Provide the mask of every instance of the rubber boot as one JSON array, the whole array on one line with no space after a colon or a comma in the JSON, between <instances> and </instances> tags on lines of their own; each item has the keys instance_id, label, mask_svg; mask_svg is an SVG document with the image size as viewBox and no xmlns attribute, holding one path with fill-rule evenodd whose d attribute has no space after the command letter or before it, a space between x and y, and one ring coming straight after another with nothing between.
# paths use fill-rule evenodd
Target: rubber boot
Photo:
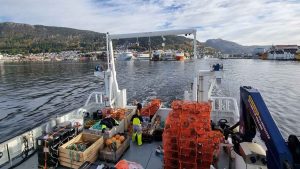
<instances>
[{"instance_id":1,"label":"rubber boot","mask_svg":"<svg viewBox=\"0 0 300 169\"><path fill-rule=\"evenodd\" d=\"M136 132L132 134L132 142L136 142L135 141L137 134Z\"/></svg>"},{"instance_id":2,"label":"rubber boot","mask_svg":"<svg viewBox=\"0 0 300 169\"><path fill-rule=\"evenodd\" d=\"M142 134L137 134L137 143L140 147L142 144Z\"/></svg>"}]
</instances>

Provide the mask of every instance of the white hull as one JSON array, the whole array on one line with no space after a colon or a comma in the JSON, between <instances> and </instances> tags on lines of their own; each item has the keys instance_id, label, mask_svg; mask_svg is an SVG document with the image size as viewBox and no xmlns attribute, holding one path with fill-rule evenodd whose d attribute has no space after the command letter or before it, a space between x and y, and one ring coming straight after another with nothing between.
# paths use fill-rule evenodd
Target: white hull
<instances>
[{"instance_id":1,"label":"white hull","mask_svg":"<svg viewBox=\"0 0 300 169\"><path fill-rule=\"evenodd\" d=\"M173 52L169 51L167 52L165 52L162 57L162 60L169 61L171 61L176 60Z\"/></svg>"},{"instance_id":2,"label":"white hull","mask_svg":"<svg viewBox=\"0 0 300 169\"><path fill-rule=\"evenodd\" d=\"M148 54L138 54L136 59L141 60L150 60L150 55Z\"/></svg>"},{"instance_id":3,"label":"white hull","mask_svg":"<svg viewBox=\"0 0 300 169\"><path fill-rule=\"evenodd\" d=\"M132 52L122 52L124 53L120 53L117 57L116 59L120 61L128 61L133 59L134 57Z\"/></svg>"}]
</instances>

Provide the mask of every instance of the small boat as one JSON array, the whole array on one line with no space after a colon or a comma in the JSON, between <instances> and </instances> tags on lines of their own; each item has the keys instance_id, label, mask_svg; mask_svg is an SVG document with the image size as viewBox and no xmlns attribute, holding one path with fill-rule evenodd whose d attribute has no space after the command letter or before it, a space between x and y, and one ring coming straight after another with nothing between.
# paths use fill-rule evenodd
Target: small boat
<instances>
[{"instance_id":1,"label":"small boat","mask_svg":"<svg viewBox=\"0 0 300 169\"><path fill-rule=\"evenodd\" d=\"M61 57L55 57L55 61L62 61L64 59Z\"/></svg>"},{"instance_id":2,"label":"small boat","mask_svg":"<svg viewBox=\"0 0 300 169\"><path fill-rule=\"evenodd\" d=\"M51 58L47 57L44 57L43 60L44 61L46 62L51 61Z\"/></svg>"},{"instance_id":3,"label":"small boat","mask_svg":"<svg viewBox=\"0 0 300 169\"><path fill-rule=\"evenodd\" d=\"M152 53L152 57L151 60L154 61L160 61L162 57L163 51L161 50L156 50Z\"/></svg>"},{"instance_id":4,"label":"small boat","mask_svg":"<svg viewBox=\"0 0 300 169\"><path fill-rule=\"evenodd\" d=\"M150 54L148 53L139 53L138 52L137 57L136 59L141 60L150 60Z\"/></svg>"},{"instance_id":5,"label":"small boat","mask_svg":"<svg viewBox=\"0 0 300 169\"><path fill-rule=\"evenodd\" d=\"M185 60L185 56L183 52L176 52L175 57L177 61L181 61Z\"/></svg>"},{"instance_id":6,"label":"small boat","mask_svg":"<svg viewBox=\"0 0 300 169\"><path fill-rule=\"evenodd\" d=\"M134 57L132 52L127 51L125 52L120 53L117 57L117 60L126 61L132 60Z\"/></svg>"},{"instance_id":7,"label":"small boat","mask_svg":"<svg viewBox=\"0 0 300 169\"><path fill-rule=\"evenodd\" d=\"M163 54L162 59L162 60L167 61L175 60L175 59L173 51L169 50L170 51L167 51Z\"/></svg>"}]
</instances>

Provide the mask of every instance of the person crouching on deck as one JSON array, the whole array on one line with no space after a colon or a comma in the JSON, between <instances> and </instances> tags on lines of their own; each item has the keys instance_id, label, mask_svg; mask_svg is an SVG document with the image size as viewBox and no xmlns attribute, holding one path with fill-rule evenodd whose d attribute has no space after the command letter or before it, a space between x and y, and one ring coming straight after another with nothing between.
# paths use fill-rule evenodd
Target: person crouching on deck
<instances>
[{"instance_id":1,"label":"person crouching on deck","mask_svg":"<svg viewBox=\"0 0 300 169\"><path fill-rule=\"evenodd\" d=\"M137 143L138 145L142 145L142 126L143 118L141 116L142 105L143 104L139 103L138 102L136 112L133 116L131 120L133 128L132 141L134 142L136 139L137 137Z\"/></svg>"}]
</instances>

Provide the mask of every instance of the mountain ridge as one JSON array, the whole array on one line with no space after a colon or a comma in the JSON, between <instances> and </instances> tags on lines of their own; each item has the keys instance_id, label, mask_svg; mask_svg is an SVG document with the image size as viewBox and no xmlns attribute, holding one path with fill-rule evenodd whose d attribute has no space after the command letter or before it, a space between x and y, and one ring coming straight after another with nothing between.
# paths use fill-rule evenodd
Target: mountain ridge
<instances>
[{"instance_id":1,"label":"mountain ridge","mask_svg":"<svg viewBox=\"0 0 300 169\"><path fill-rule=\"evenodd\" d=\"M209 46L214 48L218 50L223 53L228 54L253 54L257 48L262 48L266 49L270 47L272 45L256 45L246 46L239 44L235 42L230 41L221 39L222 38L217 38L219 39L208 39L205 43L206 46Z\"/></svg>"},{"instance_id":2,"label":"mountain ridge","mask_svg":"<svg viewBox=\"0 0 300 169\"><path fill-rule=\"evenodd\" d=\"M101 33L87 30L81 30L72 28L51 26L37 25L33 25L21 23L7 22L0 23L0 53L17 54L37 53L50 52L57 52L69 50L90 51L95 51L104 50L106 47L106 38L105 33ZM176 48L191 51L192 49L191 39L181 36L166 36L166 49L171 48ZM151 40L151 48L153 49L160 48L163 41L161 37L152 37ZM114 44L121 46L127 43L135 44L137 38L132 38L130 39L113 41ZM148 38L139 38L140 46L142 48L148 48Z\"/></svg>"},{"instance_id":3,"label":"mountain ridge","mask_svg":"<svg viewBox=\"0 0 300 169\"><path fill-rule=\"evenodd\" d=\"M0 24L0 53L17 54L52 52L57 52L71 50L76 50L84 52L87 51L91 51L104 50L106 45L106 40L105 33L101 33L87 30L81 30L73 28L38 25L33 25L22 23L4 22ZM246 53L248 54L253 53L256 48L266 48L269 46L260 46L256 45L250 46L244 46L237 43L219 38L220 39L209 39L205 42L199 42L197 41L200 46L205 46L213 48L213 50L228 54L242 54ZM182 49L188 51L192 51L192 40L183 36L166 36L165 49ZM148 38L138 38L139 46L133 46L137 41L136 37L130 39L122 39L113 41L114 44L118 46L124 46L128 47L128 44L132 44L129 48L144 50L148 48ZM164 42L161 37L151 37L151 49L157 49L161 48L161 44Z\"/></svg>"}]
</instances>

